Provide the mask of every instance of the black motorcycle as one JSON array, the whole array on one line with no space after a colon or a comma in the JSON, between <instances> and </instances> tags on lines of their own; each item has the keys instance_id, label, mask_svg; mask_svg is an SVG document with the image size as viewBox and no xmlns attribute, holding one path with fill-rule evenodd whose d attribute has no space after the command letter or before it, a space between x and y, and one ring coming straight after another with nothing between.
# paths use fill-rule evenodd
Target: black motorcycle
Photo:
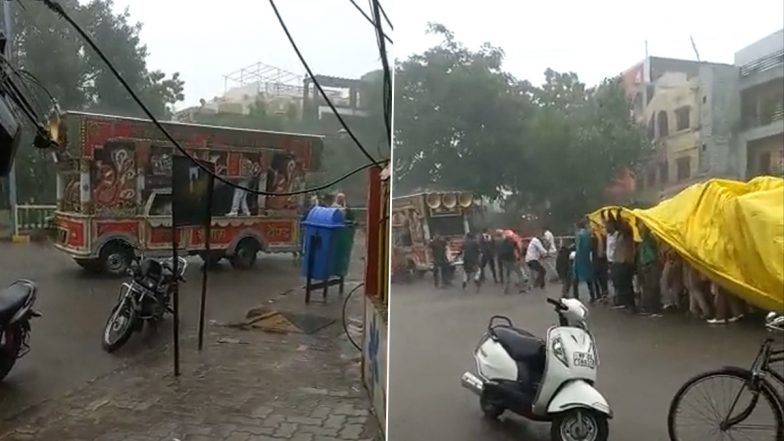
<instances>
[{"instance_id":1,"label":"black motorcycle","mask_svg":"<svg viewBox=\"0 0 784 441\"><path fill-rule=\"evenodd\" d=\"M38 288L34 282L22 279L15 282L8 287L0 291L0 382L4 379L13 367L17 359L21 358L29 352L29 334L31 329L30 320L34 317L38 317L42 315L33 309Z\"/></svg>"},{"instance_id":2,"label":"black motorcycle","mask_svg":"<svg viewBox=\"0 0 784 441\"><path fill-rule=\"evenodd\" d=\"M163 319L165 314L173 312L170 305L173 285L176 280L185 282L183 276L187 267L187 260L178 256L177 275L174 275L172 259L157 260L149 258L140 258L136 257L133 261L128 272L131 277L130 281L122 284L118 300L108 319L103 333L102 344L104 350L111 353L125 344L133 333L142 329L145 322L155 324Z\"/></svg>"}]
</instances>

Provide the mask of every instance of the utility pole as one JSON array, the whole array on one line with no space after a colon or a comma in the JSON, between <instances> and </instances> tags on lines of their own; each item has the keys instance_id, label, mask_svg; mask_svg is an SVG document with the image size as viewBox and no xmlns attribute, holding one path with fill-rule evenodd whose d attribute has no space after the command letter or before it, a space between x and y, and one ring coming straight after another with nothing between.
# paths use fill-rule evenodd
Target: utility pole
<instances>
[{"instance_id":1,"label":"utility pole","mask_svg":"<svg viewBox=\"0 0 784 441\"><path fill-rule=\"evenodd\" d=\"M14 3L10 0L1 0L3 3L3 9L4 27L6 38L6 43L5 54L6 60L12 61L11 58L13 51L12 49L14 36L13 21L13 9ZM16 234L16 216L17 194L15 170L15 165L12 165L8 177L9 201L11 228L12 234Z\"/></svg>"}]
</instances>

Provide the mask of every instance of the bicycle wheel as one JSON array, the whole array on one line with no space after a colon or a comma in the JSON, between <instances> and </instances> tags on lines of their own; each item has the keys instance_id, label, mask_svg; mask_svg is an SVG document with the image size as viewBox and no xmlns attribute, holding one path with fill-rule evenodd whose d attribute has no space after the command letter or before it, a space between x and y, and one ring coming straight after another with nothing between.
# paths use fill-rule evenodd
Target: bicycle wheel
<instances>
[{"instance_id":1,"label":"bicycle wheel","mask_svg":"<svg viewBox=\"0 0 784 441\"><path fill-rule=\"evenodd\" d=\"M775 393L767 382L761 382L756 392L751 389L752 372L738 368L725 368L701 374L689 380L678 390L671 403L668 415L668 430L671 441L743 441L784 441L784 427L781 404ZM749 414L741 421L725 430L720 426L729 418L737 417L747 412Z\"/></svg>"}]
</instances>

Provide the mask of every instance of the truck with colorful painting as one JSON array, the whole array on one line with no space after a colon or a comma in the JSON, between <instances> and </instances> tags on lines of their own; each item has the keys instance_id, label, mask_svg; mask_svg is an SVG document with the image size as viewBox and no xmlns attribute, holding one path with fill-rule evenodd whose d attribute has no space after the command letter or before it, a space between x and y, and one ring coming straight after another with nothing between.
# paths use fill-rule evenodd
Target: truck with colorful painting
<instances>
[{"instance_id":1,"label":"truck with colorful painting","mask_svg":"<svg viewBox=\"0 0 784 441\"><path fill-rule=\"evenodd\" d=\"M57 209L54 220L57 231L56 247L73 258L80 266L90 271L120 275L126 272L134 253L143 252L147 255L170 255L172 247L172 196L171 175L173 155L181 155L150 120L67 111L62 117L56 134L61 147L54 155L57 168ZM317 136L167 122L163 126L192 157L213 163L216 174L233 183L267 192L284 193L302 189L308 173L316 170L324 138ZM293 253L298 252L299 212L303 199L298 196L258 196L243 191L242 210L236 210L235 188L216 180L213 193L210 253L205 252L205 227L182 227L178 229L177 247L184 253L201 256L209 265L227 257L234 268L247 269L254 265L259 251Z\"/></svg>"},{"instance_id":2,"label":"truck with colorful painting","mask_svg":"<svg viewBox=\"0 0 784 441\"><path fill-rule=\"evenodd\" d=\"M420 275L433 269L433 255L428 245L431 239L440 234L448 243L448 257L451 261L459 254L465 234L470 232L473 216L479 213L479 203L471 192L457 191L448 192L428 192L396 197L392 200L391 224L392 230L392 276L397 279L402 275L414 273Z\"/></svg>"}]
</instances>

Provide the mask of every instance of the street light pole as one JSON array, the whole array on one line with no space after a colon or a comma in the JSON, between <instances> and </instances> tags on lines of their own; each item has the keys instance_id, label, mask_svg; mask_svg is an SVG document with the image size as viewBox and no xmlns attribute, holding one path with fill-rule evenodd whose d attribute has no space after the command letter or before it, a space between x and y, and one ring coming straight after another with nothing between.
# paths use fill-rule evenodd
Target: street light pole
<instances>
[{"instance_id":1,"label":"street light pole","mask_svg":"<svg viewBox=\"0 0 784 441\"><path fill-rule=\"evenodd\" d=\"M12 49L14 35L13 24L13 2L9 0L1 0L3 3L3 14L6 39L5 55L6 59L10 61L13 52ZM16 234L17 230L16 219L16 210L17 200L15 166L12 164L8 177L9 201L11 228L12 234Z\"/></svg>"}]
</instances>

